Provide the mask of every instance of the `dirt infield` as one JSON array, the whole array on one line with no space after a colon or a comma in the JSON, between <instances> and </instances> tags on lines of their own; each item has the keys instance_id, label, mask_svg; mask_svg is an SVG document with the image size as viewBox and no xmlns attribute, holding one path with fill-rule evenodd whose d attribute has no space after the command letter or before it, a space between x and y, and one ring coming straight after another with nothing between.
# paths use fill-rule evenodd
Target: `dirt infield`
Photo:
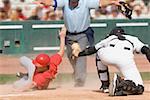
<instances>
[{"instance_id":1,"label":"dirt infield","mask_svg":"<svg viewBox=\"0 0 150 100\"><path fill-rule=\"evenodd\" d=\"M0 74L13 74L19 71L25 71L23 67L22 68L19 62L19 58L20 56L4 55L0 55ZM146 58L144 57L146 56L140 55L136 55L135 58L135 60L139 70L141 71L139 72L150 72L150 64ZM72 73L72 68L69 62L67 57L65 56L60 66L59 67L59 72L62 73ZM90 56L88 57L87 58L87 72L95 72L97 71L95 65L95 56ZM109 67L109 68L111 72L114 72L119 71L114 67ZM32 58L36 55L25 55L30 57Z\"/></svg>"},{"instance_id":2,"label":"dirt infield","mask_svg":"<svg viewBox=\"0 0 150 100\"><path fill-rule=\"evenodd\" d=\"M11 84L0 85L0 100L143 100L150 100L150 81L145 81L144 83L145 87L145 91L143 95L133 96L113 97L108 96L108 94L106 94L98 92L98 89L100 85L97 74L96 75L95 58L94 56L90 56L92 57L88 57L88 68L87 66L88 73L95 73L93 77L87 77L87 79L85 87L79 88L77 88L73 87L73 80L68 82L63 82L53 83L53 82L49 85L49 89L40 91L36 91L24 92L20 93L18 92L14 92ZM20 68L19 60L19 56L16 57L8 55L0 55L0 74L14 74L19 71L25 71L21 66ZM138 68L140 71L141 72L150 72L150 65L148 61L146 60L145 56L140 55L136 55L135 59L138 66ZM63 61L59 68L59 72L62 73L72 73L72 69L69 63L67 58L65 57L63 60ZM114 67L110 67L110 71L112 72L116 72L117 71Z\"/></svg>"},{"instance_id":3,"label":"dirt infield","mask_svg":"<svg viewBox=\"0 0 150 100\"><path fill-rule=\"evenodd\" d=\"M70 84L60 85L56 85L50 86L52 87L47 90L38 91L22 92L23 93L12 92L12 88L11 85L6 85L0 86L1 89L4 89L3 91L4 92L0 94L0 100L148 100L150 99L150 84L144 84L147 86L145 91L143 95L133 96L135 95L130 96L126 96L112 97L108 96L108 94L102 93L97 90L98 89L97 84L95 85L93 85L93 83L90 85L86 85L85 87L81 88L75 88L71 86L68 85ZM149 90L146 89L148 89L149 87ZM1 91L3 90L0 90Z\"/></svg>"}]
</instances>

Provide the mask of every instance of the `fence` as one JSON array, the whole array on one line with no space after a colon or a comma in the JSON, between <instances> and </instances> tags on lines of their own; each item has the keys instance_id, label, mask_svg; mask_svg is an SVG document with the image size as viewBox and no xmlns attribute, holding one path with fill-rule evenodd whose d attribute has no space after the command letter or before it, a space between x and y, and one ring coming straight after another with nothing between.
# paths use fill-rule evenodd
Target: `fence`
<instances>
[{"instance_id":1,"label":"fence","mask_svg":"<svg viewBox=\"0 0 150 100\"><path fill-rule=\"evenodd\" d=\"M60 29L63 24L63 21L26 21L22 22L0 22L0 53L5 54L14 54L31 53L35 53L43 51L46 52L50 52L54 50L54 51L59 49L58 46L59 46L58 33L58 29ZM135 20L137 19L132 20L128 20L124 19L125 20L93 20L91 23L91 28L92 26L95 32L95 43L99 41L105 37L107 33L108 33L112 30L111 29L117 26L123 27L125 30L127 34L129 34L137 36L141 39L140 40L147 44L149 44L150 42L150 19L141 19Z\"/></svg>"}]
</instances>

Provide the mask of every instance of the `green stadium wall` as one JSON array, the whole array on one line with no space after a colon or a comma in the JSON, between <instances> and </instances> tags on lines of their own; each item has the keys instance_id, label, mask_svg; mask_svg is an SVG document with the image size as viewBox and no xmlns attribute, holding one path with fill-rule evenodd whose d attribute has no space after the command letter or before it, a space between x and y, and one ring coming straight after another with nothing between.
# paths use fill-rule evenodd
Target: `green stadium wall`
<instances>
[{"instance_id":1,"label":"green stadium wall","mask_svg":"<svg viewBox=\"0 0 150 100\"><path fill-rule=\"evenodd\" d=\"M64 22L62 21L25 21L23 22L0 22L0 53L3 54L17 54L30 53L47 52L51 52L59 49L58 31L63 25ZM99 41L105 37L107 33L108 33L112 30L111 29L117 26L123 27L125 30L127 34L133 35L139 37L141 41L145 42L144 43L149 45L150 41L150 19L141 19L135 20L137 19L131 20L123 19L125 20L92 20L91 25L93 28L95 32L95 43Z\"/></svg>"}]
</instances>

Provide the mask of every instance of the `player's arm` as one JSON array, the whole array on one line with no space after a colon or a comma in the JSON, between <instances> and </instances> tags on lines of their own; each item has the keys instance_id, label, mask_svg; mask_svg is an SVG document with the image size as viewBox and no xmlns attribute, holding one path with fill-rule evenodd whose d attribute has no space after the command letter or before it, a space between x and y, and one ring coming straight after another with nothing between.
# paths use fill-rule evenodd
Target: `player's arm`
<instances>
[{"instance_id":1,"label":"player's arm","mask_svg":"<svg viewBox=\"0 0 150 100\"><path fill-rule=\"evenodd\" d=\"M62 27L61 31L59 32L60 42L60 49L58 53L61 57L64 55L65 49L65 41L66 31L66 27Z\"/></svg>"},{"instance_id":2,"label":"player's arm","mask_svg":"<svg viewBox=\"0 0 150 100\"><path fill-rule=\"evenodd\" d=\"M146 55L147 58L150 63L150 48L146 47L148 46L144 46L141 48L141 52Z\"/></svg>"},{"instance_id":3,"label":"player's arm","mask_svg":"<svg viewBox=\"0 0 150 100\"><path fill-rule=\"evenodd\" d=\"M116 38L116 36L109 36L108 38L104 39L96 44L95 46L86 48L86 49L80 52L78 56L84 56L91 55L95 53L100 49L104 47L105 47L105 46L108 42L114 38Z\"/></svg>"},{"instance_id":4,"label":"player's arm","mask_svg":"<svg viewBox=\"0 0 150 100\"><path fill-rule=\"evenodd\" d=\"M84 50L80 52L78 56L80 57L81 56L86 56L91 55L97 52L96 48L95 47L94 45L93 47L89 47Z\"/></svg>"},{"instance_id":5,"label":"player's arm","mask_svg":"<svg viewBox=\"0 0 150 100\"><path fill-rule=\"evenodd\" d=\"M36 0L36 2L35 3L39 5L47 6L51 6L55 8L54 9L55 11L57 7L62 8L65 6L66 0Z\"/></svg>"},{"instance_id":6,"label":"player's arm","mask_svg":"<svg viewBox=\"0 0 150 100\"><path fill-rule=\"evenodd\" d=\"M131 41L134 45L135 51L139 53L145 54L147 58L149 61L150 63L150 48L143 43L143 42L138 39L138 37L133 37L132 35L133 39L132 37Z\"/></svg>"},{"instance_id":7,"label":"player's arm","mask_svg":"<svg viewBox=\"0 0 150 100\"><path fill-rule=\"evenodd\" d=\"M110 39L105 39L103 40L95 45L96 46L86 48L86 49L80 52L78 56L84 56L91 55L97 52L100 48L104 47L105 43Z\"/></svg>"},{"instance_id":8,"label":"player's arm","mask_svg":"<svg viewBox=\"0 0 150 100\"><path fill-rule=\"evenodd\" d=\"M119 5L119 1L121 0L99 0L99 6L105 6L110 4L114 4ZM58 3L58 0L36 0L40 3L48 6L53 6L58 4L55 3ZM64 0L61 0L62 1ZM59 1L60 1L60 0L59 0Z\"/></svg>"}]
</instances>

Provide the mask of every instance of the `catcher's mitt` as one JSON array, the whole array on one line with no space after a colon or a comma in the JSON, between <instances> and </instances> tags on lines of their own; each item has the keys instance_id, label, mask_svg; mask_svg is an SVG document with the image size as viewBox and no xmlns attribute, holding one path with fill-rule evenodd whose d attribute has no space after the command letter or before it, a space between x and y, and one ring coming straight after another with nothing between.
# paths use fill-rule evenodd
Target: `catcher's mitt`
<instances>
[{"instance_id":1,"label":"catcher's mitt","mask_svg":"<svg viewBox=\"0 0 150 100\"><path fill-rule=\"evenodd\" d=\"M129 4L126 3L122 1L118 2L121 4L118 6L119 11L129 19L132 19L132 16L131 18L132 14L132 10L129 5Z\"/></svg>"},{"instance_id":2,"label":"catcher's mitt","mask_svg":"<svg viewBox=\"0 0 150 100\"><path fill-rule=\"evenodd\" d=\"M78 57L78 55L81 51L81 49L78 43L76 42L75 42L71 45L72 51L72 59L75 59L73 58Z\"/></svg>"}]
</instances>

